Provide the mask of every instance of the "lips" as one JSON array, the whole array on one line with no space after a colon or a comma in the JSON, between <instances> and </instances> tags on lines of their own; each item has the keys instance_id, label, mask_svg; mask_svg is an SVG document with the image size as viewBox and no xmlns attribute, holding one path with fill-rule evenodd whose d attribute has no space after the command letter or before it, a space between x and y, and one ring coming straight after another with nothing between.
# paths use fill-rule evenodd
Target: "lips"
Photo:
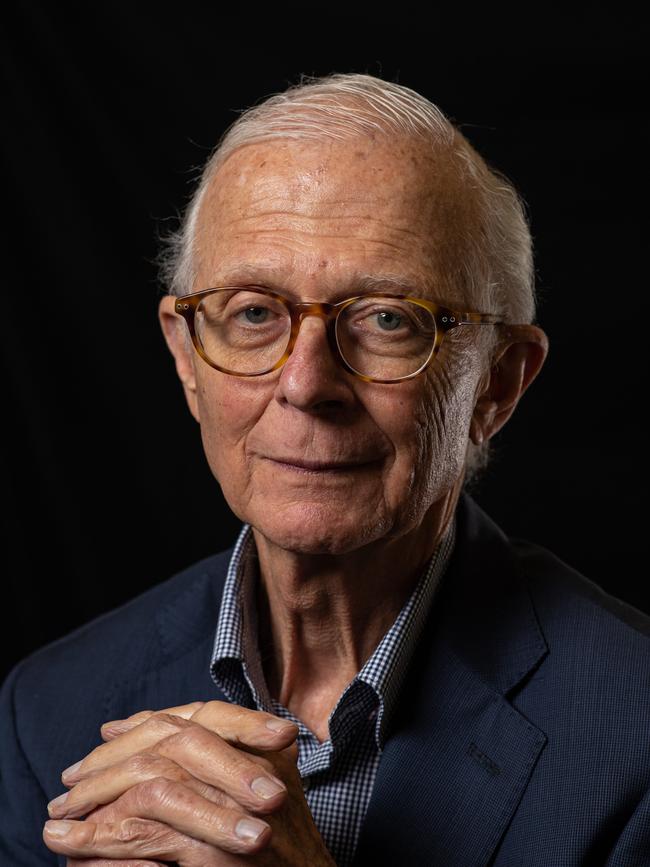
<instances>
[{"instance_id":1,"label":"lips","mask_svg":"<svg viewBox=\"0 0 650 867\"><path fill-rule=\"evenodd\" d=\"M319 460L314 460L296 459L288 457L286 458L269 458L269 460L292 467L312 471L332 471L358 468L372 463L376 463L377 459L356 460L344 461L334 461L330 462Z\"/></svg>"}]
</instances>

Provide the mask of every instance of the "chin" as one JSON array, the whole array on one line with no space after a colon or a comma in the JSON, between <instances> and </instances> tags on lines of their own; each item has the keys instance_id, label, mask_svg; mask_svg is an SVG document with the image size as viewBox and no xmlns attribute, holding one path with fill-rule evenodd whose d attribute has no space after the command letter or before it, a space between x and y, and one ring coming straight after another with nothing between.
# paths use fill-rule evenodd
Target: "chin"
<instances>
[{"instance_id":1,"label":"chin","mask_svg":"<svg viewBox=\"0 0 650 867\"><path fill-rule=\"evenodd\" d=\"M244 518L271 543L285 550L306 554L342 555L360 548L385 535L388 528L385 521L380 520L376 510L367 508L360 510L347 509L343 515L340 504L317 502L297 502L281 507L265 509Z\"/></svg>"}]
</instances>

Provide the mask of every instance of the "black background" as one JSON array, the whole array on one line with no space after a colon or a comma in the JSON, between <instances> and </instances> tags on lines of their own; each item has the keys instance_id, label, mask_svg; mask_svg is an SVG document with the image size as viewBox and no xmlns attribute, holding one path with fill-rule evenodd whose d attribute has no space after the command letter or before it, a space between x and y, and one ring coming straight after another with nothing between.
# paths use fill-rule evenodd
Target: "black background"
<instances>
[{"instance_id":1,"label":"black background","mask_svg":"<svg viewBox=\"0 0 650 867\"><path fill-rule=\"evenodd\" d=\"M544 545L616 596L650 612L650 592L644 577L645 525L641 496L646 480L641 420L647 339L642 307L643 178L647 152L640 27L625 16L510 22L446 21L434 9L421 21L395 8L382 24L375 12L303 11L261 21L252 13L224 17L218 6L184 3L168 12L135 4L51 4L26 1L7 13L0 41L3 76L2 185L5 217L3 350L5 423L1 470L5 495L4 670L24 655L232 542L240 523L229 513L204 458L198 426L190 416L157 320L156 239L186 202L196 170L239 111L298 80L300 73L367 72L423 92L455 121L487 160L510 176L527 201L535 241L540 323L550 337L547 363L497 441L498 454L475 497L506 532Z\"/></svg>"}]
</instances>

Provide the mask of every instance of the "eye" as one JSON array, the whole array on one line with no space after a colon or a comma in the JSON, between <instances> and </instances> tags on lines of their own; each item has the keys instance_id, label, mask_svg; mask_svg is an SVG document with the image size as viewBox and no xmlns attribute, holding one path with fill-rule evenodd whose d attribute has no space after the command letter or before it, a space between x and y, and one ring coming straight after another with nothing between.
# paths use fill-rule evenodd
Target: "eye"
<instances>
[{"instance_id":1,"label":"eye","mask_svg":"<svg viewBox=\"0 0 650 867\"><path fill-rule=\"evenodd\" d=\"M378 324L382 330L391 331L396 329L402 324L402 316L394 311L387 310L376 313Z\"/></svg>"},{"instance_id":2,"label":"eye","mask_svg":"<svg viewBox=\"0 0 650 867\"><path fill-rule=\"evenodd\" d=\"M243 313L247 320L252 324L260 324L266 321L269 311L267 308L260 306L248 307Z\"/></svg>"}]
</instances>

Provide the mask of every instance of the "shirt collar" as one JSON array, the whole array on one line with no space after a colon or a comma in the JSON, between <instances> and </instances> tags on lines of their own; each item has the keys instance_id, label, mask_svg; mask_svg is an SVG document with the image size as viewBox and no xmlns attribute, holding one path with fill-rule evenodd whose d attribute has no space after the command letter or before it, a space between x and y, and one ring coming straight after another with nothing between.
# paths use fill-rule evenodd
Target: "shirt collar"
<instances>
[{"instance_id":1,"label":"shirt collar","mask_svg":"<svg viewBox=\"0 0 650 867\"><path fill-rule=\"evenodd\" d=\"M256 707L271 712L270 701L261 667L257 642L257 613L254 598L254 589L256 581L257 553L251 525L244 522L234 547L230 560L223 591L210 668L211 677L217 686L232 702L247 707ZM245 682L241 677L243 672Z\"/></svg>"},{"instance_id":2,"label":"shirt collar","mask_svg":"<svg viewBox=\"0 0 650 867\"><path fill-rule=\"evenodd\" d=\"M456 536L456 517L454 513L444 534L426 565L421 577L396 619L356 677L373 688L380 700L376 724L376 738L378 746L382 748L385 742L389 725L398 702L399 694L409 663L413 656L453 550Z\"/></svg>"},{"instance_id":3,"label":"shirt collar","mask_svg":"<svg viewBox=\"0 0 650 867\"><path fill-rule=\"evenodd\" d=\"M251 525L245 523L242 527L232 553L225 582L210 666L211 678L232 702L273 712L272 704L263 673L257 640L257 613L254 592L258 575L257 566L257 553ZM370 687L379 700L375 726L375 739L379 749L383 748L408 665L413 656L435 596L454 548L456 536L456 515L454 511L445 533L428 562L417 584L395 620L370 657L342 694L330 718L330 722L351 691ZM237 673L244 674L246 688Z\"/></svg>"}]
</instances>

